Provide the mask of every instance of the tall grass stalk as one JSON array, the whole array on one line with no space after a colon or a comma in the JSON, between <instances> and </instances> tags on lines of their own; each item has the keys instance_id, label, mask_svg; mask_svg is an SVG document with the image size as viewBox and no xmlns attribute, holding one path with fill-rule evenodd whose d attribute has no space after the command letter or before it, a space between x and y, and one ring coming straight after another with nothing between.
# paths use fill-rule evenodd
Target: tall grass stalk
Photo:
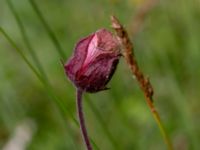
<instances>
[{"instance_id":1,"label":"tall grass stalk","mask_svg":"<svg viewBox=\"0 0 200 150\"><path fill-rule=\"evenodd\" d=\"M46 74L33 48L32 47L28 37L26 31L22 22L15 9L11 1L9 0L7 0L7 3L15 18L21 34L25 44L27 48L27 49L31 55L31 56L35 63L40 73L40 77L39 77L39 73L37 73L37 76L40 80L45 86L45 88L48 92L48 95L52 98L58 103L63 101L55 95L53 91L53 89L49 80L48 79ZM63 115L64 119L65 117L66 111L64 110L67 110L67 113L71 115L70 116L75 124L78 125L78 123L77 121L72 114L72 112L69 112L69 109L62 108L64 114ZM96 149L100 149L98 147L92 139L91 140ZM62 106L63 108L64 104L62 103L59 104L60 108ZM34 72L36 72L36 67L35 70ZM54 35L53 36L55 39ZM29 64L31 64L30 62ZM32 67L33 69L33 66Z\"/></svg>"},{"instance_id":2,"label":"tall grass stalk","mask_svg":"<svg viewBox=\"0 0 200 150\"><path fill-rule=\"evenodd\" d=\"M148 78L145 77L143 73L140 69L137 63L134 53L134 49L133 45L130 40L127 32L116 17L112 16L111 15L111 20L112 26L116 33L120 42L121 43L123 48L123 52L122 52L128 66L132 73L136 78L138 82L143 93L144 93L145 99L157 124L158 127L163 137L164 142L165 142L168 149L169 150L173 150L173 146L169 137L161 121L159 114L156 109L153 103L153 88Z\"/></svg>"},{"instance_id":3,"label":"tall grass stalk","mask_svg":"<svg viewBox=\"0 0 200 150\"><path fill-rule=\"evenodd\" d=\"M104 120L104 119L100 113L97 109L96 107L90 98L90 97L87 96L86 98L86 102L94 113L96 118L99 122L105 134L110 141L114 149L117 150L121 149L121 147L118 141L116 141L112 134L111 135L110 131L107 126L105 121Z\"/></svg>"},{"instance_id":4,"label":"tall grass stalk","mask_svg":"<svg viewBox=\"0 0 200 150\"><path fill-rule=\"evenodd\" d=\"M27 48L27 49L31 55L31 56L33 59L36 65L36 67L33 66L30 61L26 58L28 60L25 62L29 61L29 65L30 63L35 70L34 74L35 72L36 74L36 70L37 71L37 76L40 80L45 86L49 91L52 91L49 93L53 93L53 89L49 80L48 79L43 67L42 66L42 65L39 59L31 45L27 35L26 31L22 22L15 9L14 8L14 7L11 1L9 0L7 0L8 5L14 16L18 26L24 42ZM12 44L15 48L16 50L17 46L16 43L15 45L11 38L10 37L10 41L12 41ZM59 98L54 98L58 101L62 101L61 99L59 100ZM23 53L23 51L22 50L18 48L21 53ZM25 59L26 56L23 54ZM64 106L63 102L62 105ZM55 97L54 95L53 97ZM63 112L65 112L64 110ZM38 72L37 70L38 69Z\"/></svg>"},{"instance_id":5,"label":"tall grass stalk","mask_svg":"<svg viewBox=\"0 0 200 150\"><path fill-rule=\"evenodd\" d=\"M61 47L61 45L60 45L58 40L52 30L43 16L34 0L29 0L30 3L32 7L37 15L37 16L43 25L49 36L55 46L58 53L63 60L66 59L66 54L65 54L63 49Z\"/></svg>"},{"instance_id":6,"label":"tall grass stalk","mask_svg":"<svg viewBox=\"0 0 200 150\"><path fill-rule=\"evenodd\" d=\"M24 42L31 56L37 67L37 68L41 74L44 78L44 79L48 80L48 78L40 61L41 60L39 60L37 55L32 47L27 34L24 26L20 18L20 17L16 11L11 1L12 0L6 0L7 3L12 13L13 14L18 26Z\"/></svg>"},{"instance_id":7,"label":"tall grass stalk","mask_svg":"<svg viewBox=\"0 0 200 150\"><path fill-rule=\"evenodd\" d=\"M55 46L58 53L62 59L62 60L65 59L65 56L60 44L58 40L53 32L45 19L42 14L38 7L38 6L34 0L29 0L31 5L33 8L38 17L43 25L52 41ZM103 131L108 138L112 145L115 150L118 150L119 148L119 147L115 141L113 137L110 132L109 132L107 127L105 123L104 123L102 118L99 112L96 107L91 106L91 103L88 103L93 112L101 126L102 126L103 130Z\"/></svg>"},{"instance_id":8,"label":"tall grass stalk","mask_svg":"<svg viewBox=\"0 0 200 150\"><path fill-rule=\"evenodd\" d=\"M28 66L33 72L40 81L41 82L42 82L46 91L51 99L55 102L59 109L61 113L64 118L66 117L65 114L71 115L70 116L70 117L74 123L78 126L79 125L77 121L69 110L69 109L66 108L62 100L54 93L52 88L47 80L45 80L37 70L31 63L24 54L22 50L18 47L9 35L5 32L3 28L0 27L0 31L8 41L15 49L25 62ZM92 138L91 140L96 150L100 150L99 149L97 145Z\"/></svg>"}]
</instances>

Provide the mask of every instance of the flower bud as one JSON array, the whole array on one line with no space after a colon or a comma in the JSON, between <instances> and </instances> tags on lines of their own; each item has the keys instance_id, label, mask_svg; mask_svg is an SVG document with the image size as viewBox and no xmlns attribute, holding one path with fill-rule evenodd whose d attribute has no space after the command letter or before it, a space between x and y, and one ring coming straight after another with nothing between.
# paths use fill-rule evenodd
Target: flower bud
<instances>
[{"instance_id":1,"label":"flower bud","mask_svg":"<svg viewBox=\"0 0 200 150\"><path fill-rule=\"evenodd\" d=\"M105 29L100 29L94 33L80 40L76 45L73 56L70 59L65 65L65 71L69 79L73 82L76 87L84 91L93 93L96 92L107 89L106 84L108 83L116 69L120 56L119 45L119 41L118 43L117 39L112 35L113 34Z\"/></svg>"}]
</instances>

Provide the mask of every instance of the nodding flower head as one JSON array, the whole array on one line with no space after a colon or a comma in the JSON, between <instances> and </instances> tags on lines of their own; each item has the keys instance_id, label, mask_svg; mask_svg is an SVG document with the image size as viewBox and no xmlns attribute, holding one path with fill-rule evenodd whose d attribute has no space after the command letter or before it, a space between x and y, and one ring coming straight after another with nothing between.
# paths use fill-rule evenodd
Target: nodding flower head
<instances>
[{"instance_id":1,"label":"nodding flower head","mask_svg":"<svg viewBox=\"0 0 200 150\"><path fill-rule=\"evenodd\" d=\"M84 91L93 93L96 92L107 89L106 84L108 83L116 69L120 56L120 54L119 47L120 49L119 43L116 38L112 35L113 34L105 29L100 29L94 33L82 39L77 43L75 47L73 56L70 59L65 65L65 71L69 79L73 82L76 87L83 90Z\"/></svg>"}]
</instances>

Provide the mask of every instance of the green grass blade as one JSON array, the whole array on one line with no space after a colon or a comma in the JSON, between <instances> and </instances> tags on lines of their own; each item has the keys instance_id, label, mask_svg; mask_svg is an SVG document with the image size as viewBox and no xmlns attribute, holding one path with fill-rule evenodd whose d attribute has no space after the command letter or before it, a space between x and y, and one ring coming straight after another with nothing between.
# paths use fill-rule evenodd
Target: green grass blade
<instances>
[{"instance_id":1,"label":"green grass blade","mask_svg":"<svg viewBox=\"0 0 200 150\"><path fill-rule=\"evenodd\" d=\"M56 48L56 50L57 50L59 54L62 59L66 59L66 56L64 52L61 47L61 45L60 45L58 40L53 32L45 19L42 14L34 0L29 0L31 5L36 13L38 17L43 25L48 34L50 38L54 44Z\"/></svg>"},{"instance_id":2,"label":"green grass blade","mask_svg":"<svg viewBox=\"0 0 200 150\"><path fill-rule=\"evenodd\" d=\"M0 31L9 42L15 49L19 54L25 62L34 73L38 78L40 80L42 80L42 77L41 76L35 68L26 57L21 50L14 42L2 28L0 26Z\"/></svg>"},{"instance_id":3,"label":"green grass blade","mask_svg":"<svg viewBox=\"0 0 200 150\"><path fill-rule=\"evenodd\" d=\"M94 113L96 118L102 127L103 130L106 136L107 136L111 143L114 149L117 150L121 149L120 146L114 138L110 132L107 126L106 127L106 123L105 123L103 118L100 113L97 109L95 105L93 104L92 100L88 97L87 96L87 101L86 101L90 107L91 109Z\"/></svg>"},{"instance_id":4,"label":"green grass blade","mask_svg":"<svg viewBox=\"0 0 200 150\"><path fill-rule=\"evenodd\" d=\"M0 31L9 42L15 49L25 62L28 66L33 72L42 83L44 84L45 88L48 92L48 94L52 96L58 105L60 109L61 110L63 111L61 112L65 114L68 110L64 107L64 105L60 99L56 96L55 95L54 93L53 95L52 89L48 84L48 83L35 68L27 58L22 51L15 43L5 31L0 27ZM74 121L76 120L72 118ZM78 121L74 122L77 124L76 122Z\"/></svg>"},{"instance_id":5,"label":"green grass blade","mask_svg":"<svg viewBox=\"0 0 200 150\"><path fill-rule=\"evenodd\" d=\"M6 1L12 13L13 14L18 26L24 42L32 58L36 65L42 76L44 76L44 79L48 80L47 76L37 56L31 45L27 34L23 24L12 3L11 0L8 0Z\"/></svg>"},{"instance_id":6,"label":"green grass blade","mask_svg":"<svg viewBox=\"0 0 200 150\"><path fill-rule=\"evenodd\" d=\"M39 80L44 84L46 88L49 92L48 92L57 102L61 101L59 102L63 101L61 100L55 96L56 95L51 93L53 93L53 89L48 79L47 80L47 76L36 54L31 45L27 35L24 27L23 24L14 8L10 0L7 0L8 5L12 12L16 20L18 25L24 41L33 59L36 64L37 68L39 68L40 73L38 73L36 68L34 68L34 67L27 58L26 58L21 49L20 50L17 46L9 36L2 30L4 35L6 36L9 41L14 47L16 49L20 52L20 54L27 64L28 61L29 66L28 64L29 68L31 66L32 71L36 74ZM62 108L63 111L66 112L65 109L66 108ZM59 104L62 105L64 104ZM73 120L75 120L74 118ZM77 122L76 123L77 125Z\"/></svg>"},{"instance_id":7,"label":"green grass blade","mask_svg":"<svg viewBox=\"0 0 200 150\"><path fill-rule=\"evenodd\" d=\"M54 101L59 108L59 110L60 110L63 117L65 117L66 112L68 114L69 114L74 123L78 126L79 126L78 121L77 121L69 110L70 109L65 108L65 107L61 99L54 94L53 90L46 79L45 81L42 76L40 74L30 62L23 53L22 51L15 43L5 31L0 27L0 31L9 42L15 49L19 54L25 62L34 73L37 77L44 85L45 89L46 89L48 94L53 101L54 99ZM94 140L91 139L92 142L94 146L97 150L99 149L97 145L98 144L95 144Z\"/></svg>"},{"instance_id":8,"label":"green grass blade","mask_svg":"<svg viewBox=\"0 0 200 150\"><path fill-rule=\"evenodd\" d=\"M38 16L38 17L44 26L46 30L48 33L48 34L52 40L53 43L57 49L57 51L60 55L62 59L63 59L65 58L61 56L65 56L63 55L61 55L61 47L57 39L56 38L56 37L50 28L48 24L45 20L37 5L34 0L29 0L34 10ZM115 143L113 138L112 137L112 136L109 131L108 131L106 126L105 123L101 122L104 121L99 117L100 115L98 114L100 114L96 108L92 108L91 104L89 102L90 107L96 116L98 116L97 118L103 129L107 129L105 130L103 130L108 137L108 138L112 144L113 145L118 148Z\"/></svg>"}]
</instances>

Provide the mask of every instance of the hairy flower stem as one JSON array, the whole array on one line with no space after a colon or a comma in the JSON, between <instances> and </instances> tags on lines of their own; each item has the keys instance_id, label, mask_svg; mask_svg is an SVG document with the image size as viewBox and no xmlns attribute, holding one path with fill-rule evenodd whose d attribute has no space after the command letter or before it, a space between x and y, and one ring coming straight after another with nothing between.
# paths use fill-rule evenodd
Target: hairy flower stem
<instances>
[{"instance_id":1,"label":"hairy flower stem","mask_svg":"<svg viewBox=\"0 0 200 150\"><path fill-rule=\"evenodd\" d=\"M84 116L82 106L82 99L83 91L81 89L77 89L77 98L76 96L77 100L77 110L79 121L81 132L83 139L87 148L87 150L92 150L92 147L87 133L87 129L86 129Z\"/></svg>"}]
</instances>

